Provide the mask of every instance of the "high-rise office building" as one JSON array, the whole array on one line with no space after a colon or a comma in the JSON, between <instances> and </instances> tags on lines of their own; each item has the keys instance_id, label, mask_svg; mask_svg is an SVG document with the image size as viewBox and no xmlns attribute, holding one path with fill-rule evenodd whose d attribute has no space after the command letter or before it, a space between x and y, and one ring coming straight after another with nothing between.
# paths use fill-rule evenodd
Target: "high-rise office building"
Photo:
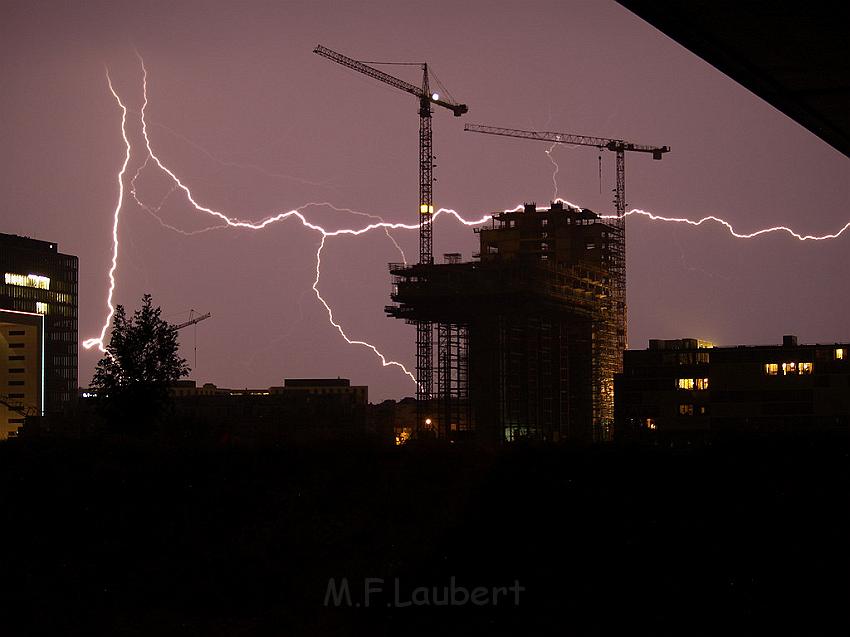
<instances>
[{"instance_id":1,"label":"high-rise office building","mask_svg":"<svg viewBox=\"0 0 850 637\"><path fill-rule=\"evenodd\" d=\"M59 253L57 244L14 235L0 234L0 268L4 274L0 286L0 378L0 439L15 435L26 414L61 413L76 399L78 384L78 257Z\"/></svg>"}]
</instances>

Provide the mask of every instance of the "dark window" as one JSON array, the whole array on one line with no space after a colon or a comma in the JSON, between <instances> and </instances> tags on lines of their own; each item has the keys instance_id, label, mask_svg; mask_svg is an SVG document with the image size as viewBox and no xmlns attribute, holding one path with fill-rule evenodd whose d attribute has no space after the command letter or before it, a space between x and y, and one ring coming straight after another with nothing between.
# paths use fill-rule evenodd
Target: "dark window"
<instances>
[{"instance_id":1,"label":"dark window","mask_svg":"<svg viewBox=\"0 0 850 637\"><path fill-rule=\"evenodd\" d=\"M8 357L9 362L10 361L21 361L25 360L25 356L21 355L12 355Z\"/></svg>"},{"instance_id":2,"label":"dark window","mask_svg":"<svg viewBox=\"0 0 850 637\"><path fill-rule=\"evenodd\" d=\"M23 373L25 372L25 368L11 368L7 371L10 373Z\"/></svg>"},{"instance_id":3,"label":"dark window","mask_svg":"<svg viewBox=\"0 0 850 637\"><path fill-rule=\"evenodd\" d=\"M25 382L21 380L11 380L7 382L9 386L22 386L26 383Z\"/></svg>"},{"instance_id":4,"label":"dark window","mask_svg":"<svg viewBox=\"0 0 850 637\"><path fill-rule=\"evenodd\" d=\"M9 346L9 348L23 348L25 344L23 343L10 343Z\"/></svg>"},{"instance_id":5,"label":"dark window","mask_svg":"<svg viewBox=\"0 0 850 637\"><path fill-rule=\"evenodd\" d=\"M10 330L9 332L9 336L23 336L25 335L25 331L21 330Z\"/></svg>"}]
</instances>

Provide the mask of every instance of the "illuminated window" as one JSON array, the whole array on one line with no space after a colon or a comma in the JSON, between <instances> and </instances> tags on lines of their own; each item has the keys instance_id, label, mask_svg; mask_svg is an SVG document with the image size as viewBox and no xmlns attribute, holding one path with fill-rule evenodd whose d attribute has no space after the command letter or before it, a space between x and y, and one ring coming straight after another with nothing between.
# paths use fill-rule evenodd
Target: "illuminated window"
<instances>
[{"instance_id":1,"label":"illuminated window","mask_svg":"<svg viewBox=\"0 0 850 637\"><path fill-rule=\"evenodd\" d=\"M548 219L541 219L541 226L544 227L548 225Z\"/></svg>"},{"instance_id":2,"label":"illuminated window","mask_svg":"<svg viewBox=\"0 0 850 637\"><path fill-rule=\"evenodd\" d=\"M698 378L700 379L695 379L695 383L696 389L701 390L707 390L709 387L709 378Z\"/></svg>"},{"instance_id":3,"label":"illuminated window","mask_svg":"<svg viewBox=\"0 0 850 637\"><path fill-rule=\"evenodd\" d=\"M48 304L43 302L37 302L36 305L36 312L40 314L47 314L48 312Z\"/></svg>"},{"instance_id":4,"label":"illuminated window","mask_svg":"<svg viewBox=\"0 0 850 637\"><path fill-rule=\"evenodd\" d=\"M549 248L549 247L548 243L544 242L543 241L540 245L540 249L543 251L547 251Z\"/></svg>"},{"instance_id":5,"label":"illuminated window","mask_svg":"<svg viewBox=\"0 0 850 637\"><path fill-rule=\"evenodd\" d=\"M694 412L694 408L693 404L679 404L679 414L685 416L693 416Z\"/></svg>"},{"instance_id":6,"label":"illuminated window","mask_svg":"<svg viewBox=\"0 0 850 637\"><path fill-rule=\"evenodd\" d=\"M25 275L10 273L5 273L5 283L11 285L49 290L50 282L50 278L44 276L32 274Z\"/></svg>"},{"instance_id":7,"label":"illuminated window","mask_svg":"<svg viewBox=\"0 0 850 637\"><path fill-rule=\"evenodd\" d=\"M696 357L696 362L699 364L706 364L710 361L708 352L697 352Z\"/></svg>"},{"instance_id":8,"label":"illuminated window","mask_svg":"<svg viewBox=\"0 0 850 637\"><path fill-rule=\"evenodd\" d=\"M779 367L778 363L765 363L764 368L765 374L770 375L778 375Z\"/></svg>"},{"instance_id":9,"label":"illuminated window","mask_svg":"<svg viewBox=\"0 0 850 637\"><path fill-rule=\"evenodd\" d=\"M695 383L694 379L690 378L679 378L677 382L678 389L692 390L694 389Z\"/></svg>"},{"instance_id":10,"label":"illuminated window","mask_svg":"<svg viewBox=\"0 0 850 637\"><path fill-rule=\"evenodd\" d=\"M811 374L813 370L813 364L810 362L801 362L798 366L798 374L804 375Z\"/></svg>"},{"instance_id":11,"label":"illuminated window","mask_svg":"<svg viewBox=\"0 0 850 637\"><path fill-rule=\"evenodd\" d=\"M787 362L782 364L782 369L783 375L793 374L797 374L796 363L794 362Z\"/></svg>"},{"instance_id":12,"label":"illuminated window","mask_svg":"<svg viewBox=\"0 0 850 637\"><path fill-rule=\"evenodd\" d=\"M848 355L848 351L846 349L842 348L837 348L835 351L835 359L838 360L842 360L846 359Z\"/></svg>"},{"instance_id":13,"label":"illuminated window","mask_svg":"<svg viewBox=\"0 0 850 637\"><path fill-rule=\"evenodd\" d=\"M657 428L656 422L654 418L646 418L644 421L644 425L647 429L652 430L656 430Z\"/></svg>"}]
</instances>

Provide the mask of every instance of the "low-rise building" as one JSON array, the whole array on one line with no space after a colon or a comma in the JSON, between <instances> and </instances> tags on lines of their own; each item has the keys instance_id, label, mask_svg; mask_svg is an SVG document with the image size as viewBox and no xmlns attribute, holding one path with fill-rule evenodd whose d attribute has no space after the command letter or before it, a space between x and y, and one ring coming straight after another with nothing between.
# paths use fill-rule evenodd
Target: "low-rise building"
<instances>
[{"instance_id":1,"label":"low-rise building","mask_svg":"<svg viewBox=\"0 0 850 637\"><path fill-rule=\"evenodd\" d=\"M800 432L850 428L850 343L800 345L795 336L784 336L783 345L719 347L697 339L651 340L647 350L629 350L625 352L623 373L617 376L615 386L616 430L619 440L660 436L698 438L714 433L783 431Z\"/></svg>"},{"instance_id":2,"label":"low-rise building","mask_svg":"<svg viewBox=\"0 0 850 637\"><path fill-rule=\"evenodd\" d=\"M173 397L173 416L175 423L190 425L193 429L207 431L215 436L250 440L316 438L341 438L363 436L367 431L368 386L352 386L348 379L285 379L283 385L257 389L251 388L222 388L208 382L199 387L194 380L179 380L170 390Z\"/></svg>"}]
</instances>

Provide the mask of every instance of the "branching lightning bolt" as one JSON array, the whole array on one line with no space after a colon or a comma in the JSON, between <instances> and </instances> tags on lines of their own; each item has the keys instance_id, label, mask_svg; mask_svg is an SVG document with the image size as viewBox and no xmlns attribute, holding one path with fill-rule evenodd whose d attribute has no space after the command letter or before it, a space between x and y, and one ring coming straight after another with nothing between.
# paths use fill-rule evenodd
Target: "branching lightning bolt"
<instances>
[{"instance_id":1,"label":"branching lightning bolt","mask_svg":"<svg viewBox=\"0 0 850 637\"><path fill-rule=\"evenodd\" d=\"M145 160L132 178L130 192L136 203L155 218L163 227L187 236L227 227L258 230L292 217L296 219L306 228L321 234L316 253L316 274L312 287L317 299L326 310L330 324L336 329L347 343L368 348L381 360L382 365L399 367L415 384L415 376L400 362L389 360L371 343L350 338L334 317L333 310L320 293L321 257L327 238L345 235L357 236L379 229L384 231L406 262L403 251L389 231L397 229L414 230L419 228L419 224L390 223L375 215L346 208L339 208L327 202L312 202L291 210L280 212L257 222L236 219L198 203L187 186L160 159L153 150L145 117L145 111L148 103L147 86L147 70L141 56L137 54L143 73L143 104L139 113L146 153ZM100 351L105 351L104 339L114 314L113 296L116 285L119 246L118 233L120 213L124 203L124 179L131 155L131 146L126 130L128 110L114 89L107 70L107 80L109 89L122 111L121 127L125 148L125 157L118 175L119 195L113 215L113 241L111 266L108 272L109 286L107 297L108 312L99 337L86 340L83 345L87 350L97 345ZM734 238L747 239L774 232L784 232L801 241L819 241L837 238L850 228L850 221L835 233L818 236L800 234L785 226L777 226L748 233L738 233L729 222L712 215L696 221L685 218L667 217L639 209L632 209L624 216L639 215L654 221L688 224L697 227L708 221L723 225ZM193 231L186 231L165 222L159 213L167 198L179 189L195 209L219 220L218 224ZM136 181L151 159L172 181L172 186L156 207L146 204L137 196ZM359 228L344 228L328 230L307 220L302 211L309 207L322 207L379 220ZM467 220L453 209L441 208L432 216L432 222L443 214L453 215L464 226L478 226L490 220L494 215L488 214L474 220ZM551 147L547 153L555 168L552 179L555 189L555 200L573 208L581 207L557 197L557 182L558 164L551 158ZM521 204L504 212L518 211L524 208ZM616 215L600 215L604 219L618 218Z\"/></svg>"},{"instance_id":2,"label":"branching lightning bolt","mask_svg":"<svg viewBox=\"0 0 850 637\"><path fill-rule=\"evenodd\" d=\"M147 154L145 160L133 177L131 190L134 200L165 227L185 235L195 234L226 226L258 230L290 217L295 217L307 228L320 233L321 239L317 252L316 277L312 286L317 298L325 308L330 322L348 343L369 348L380 358L383 366L397 366L415 382L415 376L401 363L389 360L373 345L364 341L351 339L335 320L332 309L322 296L318 287L321 271L321 253L327 237L349 234L356 236L379 228L383 229L405 261L404 252L389 232L390 229L414 229L419 226L415 224L388 223L381 220L359 229L347 228L329 231L311 222L300 211L309 206L325 205L337 210L379 219L380 217L346 208L339 208L326 202L309 204L271 216L258 223L230 218L221 212L199 204L194 198L189 188L161 160L153 150L147 127L145 113L148 102L147 89L147 70L140 56L143 74L143 103L140 113L143 137ZM218 218L223 224L192 232L188 232L166 223L158 214L166 198L176 189L180 189L195 209ZM83 345L87 349L97 345L101 351L106 351L103 342L114 312L112 301L115 284L114 273L117 267L118 249L118 238L117 233L120 211L123 205L124 177L130 156L131 146L126 131L127 109L109 81L110 90L122 109L122 133L126 147L126 157L119 176L120 193L114 216L113 249L113 265L110 271L110 287L107 304L109 311L99 338L88 339ZM149 160L153 160L160 169L171 178L174 186L156 207L149 206L140 200L136 192L135 183Z\"/></svg>"}]
</instances>

